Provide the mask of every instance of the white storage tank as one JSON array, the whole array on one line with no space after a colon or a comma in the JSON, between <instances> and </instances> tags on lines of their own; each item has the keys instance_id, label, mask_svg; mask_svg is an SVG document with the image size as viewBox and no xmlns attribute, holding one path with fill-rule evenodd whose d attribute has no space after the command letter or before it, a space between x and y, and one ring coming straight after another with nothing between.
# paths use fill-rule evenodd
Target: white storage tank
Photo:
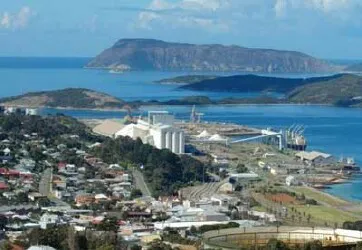
<instances>
[{"instance_id":1,"label":"white storage tank","mask_svg":"<svg viewBox=\"0 0 362 250\"><path fill-rule=\"evenodd\" d=\"M179 148L180 144L179 139L179 132L176 132L176 131L172 133L172 152L178 154L179 154L179 150L180 152Z\"/></svg>"},{"instance_id":2,"label":"white storage tank","mask_svg":"<svg viewBox=\"0 0 362 250\"><path fill-rule=\"evenodd\" d=\"M181 131L179 134L179 146L180 144L179 148L180 154L184 154L185 152L185 136L184 132Z\"/></svg>"}]
</instances>

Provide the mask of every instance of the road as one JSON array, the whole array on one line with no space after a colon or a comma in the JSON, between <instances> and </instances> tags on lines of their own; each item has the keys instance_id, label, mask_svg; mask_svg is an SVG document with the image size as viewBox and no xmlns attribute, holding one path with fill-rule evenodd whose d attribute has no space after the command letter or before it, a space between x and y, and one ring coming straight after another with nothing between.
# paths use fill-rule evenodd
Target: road
<instances>
[{"instance_id":1,"label":"road","mask_svg":"<svg viewBox=\"0 0 362 250\"><path fill-rule=\"evenodd\" d=\"M47 168L43 173L41 177L41 179L39 183L39 193L43 195L48 196L50 195L51 191L52 168Z\"/></svg>"},{"instance_id":2,"label":"road","mask_svg":"<svg viewBox=\"0 0 362 250\"><path fill-rule=\"evenodd\" d=\"M140 171L136 170L133 170L132 173L133 173L134 183L137 188L140 189L144 197L150 197L151 195L151 193L145 181L144 180L143 175Z\"/></svg>"}]
</instances>

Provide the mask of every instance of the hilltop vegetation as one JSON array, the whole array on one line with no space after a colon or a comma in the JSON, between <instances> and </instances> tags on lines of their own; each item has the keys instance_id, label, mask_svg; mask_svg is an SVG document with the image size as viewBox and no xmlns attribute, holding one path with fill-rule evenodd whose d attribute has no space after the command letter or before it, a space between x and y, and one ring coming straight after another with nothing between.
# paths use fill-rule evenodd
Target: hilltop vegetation
<instances>
[{"instance_id":1,"label":"hilltop vegetation","mask_svg":"<svg viewBox=\"0 0 362 250\"><path fill-rule=\"evenodd\" d=\"M95 149L95 155L101 158L107 163L124 162L129 162L133 164L137 167L144 166L143 172L145 179L152 191L152 194L156 197L160 195L169 195L175 192L180 188L188 185L193 182L202 181L204 168L201 162L189 156L185 155L179 156L168 150L160 150L147 144L143 144L141 140L133 140L128 137L122 137L115 140L113 139L108 139L99 147Z\"/></svg>"},{"instance_id":2,"label":"hilltop vegetation","mask_svg":"<svg viewBox=\"0 0 362 250\"><path fill-rule=\"evenodd\" d=\"M163 101L154 100L146 101L140 100L127 103L120 99L106 94L87 89L75 88L51 91L36 92L14 97L0 99L0 104L3 105L29 107L45 107L95 109L120 109L127 105L131 107L137 108L143 105L207 105L230 104L291 104L295 103L302 104L321 104L342 106L349 107L362 107L362 77L350 74L338 74L332 76L308 78L287 78L269 77L253 75L237 75L204 80L191 84L178 87L181 89L188 89L200 91L206 91L240 93L254 92L261 93L259 96L246 98L236 97L231 97L217 100L213 100L206 96L187 96L180 99ZM280 94L277 98L274 93Z\"/></svg>"},{"instance_id":3,"label":"hilltop vegetation","mask_svg":"<svg viewBox=\"0 0 362 250\"><path fill-rule=\"evenodd\" d=\"M339 74L334 76L307 78L305 79L301 78L295 79L288 78L268 77L252 75L241 75L226 77L221 77L209 80L200 81L200 82L179 87L183 89L189 89L201 91L211 91L242 92L275 92L284 94L285 96L279 99L267 96L252 98L228 98L213 104L247 104L251 103L260 104L292 103L305 104L322 104L352 107L362 107L362 77L350 74Z\"/></svg>"},{"instance_id":4,"label":"hilltop vegetation","mask_svg":"<svg viewBox=\"0 0 362 250\"><path fill-rule=\"evenodd\" d=\"M288 100L293 103L301 103L324 104L332 104L340 106L357 106L362 107L362 77L354 75L341 75L340 77L333 79L327 81L310 84L303 86L297 88L288 94Z\"/></svg>"},{"instance_id":5,"label":"hilltop vegetation","mask_svg":"<svg viewBox=\"0 0 362 250\"><path fill-rule=\"evenodd\" d=\"M238 75L222 77L218 77L213 79L204 80L199 82L179 87L182 89L186 89L202 91L230 92L268 92L287 93L293 90L297 87L308 84L326 81L333 79L338 78L342 75L338 75L323 77L301 78L287 78L275 77L252 75Z\"/></svg>"},{"instance_id":6,"label":"hilltop vegetation","mask_svg":"<svg viewBox=\"0 0 362 250\"><path fill-rule=\"evenodd\" d=\"M85 67L96 68L109 68L125 70L159 70L163 71L228 72L290 72L294 73L299 72L318 72L335 71L334 67L323 61L302 53L293 51L286 51L267 49L261 49L247 48L233 45L231 46L226 46L218 44L209 44L201 45L181 43L174 43L151 39L121 39L111 47L105 50L88 63Z\"/></svg>"},{"instance_id":7,"label":"hilltop vegetation","mask_svg":"<svg viewBox=\"0 0 362 250\"><path fill-rule=\"evenodd\" d=\"M47 107L70 108L100 109L111 109L115 108L119 109L126 105L124 101L104 93L99 92L92 90L81 88L66 88L66 89L50 91L33 92L18 96L0 99L0 103L3 105L15 106L24 107Z\"/></svg>"}]
</instances>

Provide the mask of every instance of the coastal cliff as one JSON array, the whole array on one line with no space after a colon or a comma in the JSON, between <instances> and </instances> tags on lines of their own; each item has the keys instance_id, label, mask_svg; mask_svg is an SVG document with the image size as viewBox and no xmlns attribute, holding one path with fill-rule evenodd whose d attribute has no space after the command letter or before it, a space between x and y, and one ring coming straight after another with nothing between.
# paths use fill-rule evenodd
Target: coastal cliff
<instances>
[{"instance_id":1,"label":"coastal cliff","mask_svg":"<svg viewBox=\"0 0 362 250\"><path fill-rule=\"evenodd\" d=\"M286 51L267 49L259 49L247 48L233 45L227 46L215 44L205 45L201 45L182 43L172 43L151 39L121 39L110 48L106 49L87 64L86 67L91 68L103 68L125 70L149 70L172 71L201 71L224 72L278 72L283 73L290 72L297 73L334 71L333 67L323 61L302 53L293 51Z\"/></svg>"}]
</instances>

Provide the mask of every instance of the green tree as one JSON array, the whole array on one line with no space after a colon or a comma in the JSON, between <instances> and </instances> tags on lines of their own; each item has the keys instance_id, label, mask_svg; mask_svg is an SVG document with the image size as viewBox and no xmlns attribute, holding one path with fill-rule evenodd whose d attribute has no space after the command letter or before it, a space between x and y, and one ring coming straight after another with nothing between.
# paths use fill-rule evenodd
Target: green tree
<instances>
[{"instance_id":1,"label":"green tree","mask_svg":"<svg viewBox=\"0 0 362 250\"><path fill-rule=\"evenodd\" d=\"M12 248L11 243L8 241L3 241L0 245L0 250L11 250Z\"/></svg>"},{"instance_id":2,"label":"green tree","mask_svg":"<svg viewBox=\"0 0 362 250\"><path fill-rule=\"evenodd\" d=\"M130 249L133 250L142 250L142 247L138 245L132 245Z\"/></svg>"},{"instance_id":3,"label":"green tree","mask_svg":"<svg viewBox=\"0 0 362 250\"><path fill-rule=\"evenodd\" d=\"M149 250L172 250L172 247L170 245L166 244L159 240L154 240L156 241L151 242L148 247Z\"/></svg>"},{"instance_id":4,"label":"green tree","mask_svg":"<svg viewBox=\"0 0 362 250\"><path fill-rule=\"evenodd\" d=\"M8 221L6 216L2 215L0 215L0 230L3 230L7 224Z\"/></svg>"},{"instance_id":5,"label":"green tree","mask_svg":"<svg viewBox=\"0 0 362 250\"><path fill-rule=\"evenodd\" d=\"M114 250L115 248L116 247L110 244L105 244L103 245L102 245L96 248L96 250Z\"/></svg>"},{"instance_id":6,"label":"green tree","mask_svg":"<svg viewBox=\"0 0 362 250\"><path fill-rule=\"evenodd\" d=\"M355 250L362 250L362 242L358 242L356 245L356 246Z\"/></svg>"},{"instance_id":7,"label":"green tree","mask_svg":"<svg viewBox=\"0 0 362 250\"><path fill-rule=\"evenodd\" d=\"M118 229L118 223L117 225L118 219L115 217L108 217L104 219L100 224L96 225L96 229L100 231L107 231L116 232Z\"/></svg>"},{"instance_id":8,"label":"green tree","mask_svg":"<svg viewBox=\"0 0 362 250\"><path fill-rule=\"evenodd\" d=\"M197 235L197 228L195 226L191 226L190 231L191 233L195 235L196 233Z\"/></svg>"},{"instance_id":9,"label":"green tree","mask_svg":"<svg viewBox=\"0 0 362 250\"><path fill-rule=\"evenodd\" d=\"M275 239L270 239L267 244L266 249L269 250L287 250L289 249L287 245L282 241Z\"/></svg>"},{"instance_id":10,"label":"green tree","mask_svg":"<svg viewBox=\"0 0 362 250\"><path fill-rule=\"evenodd\" d=\"M317 240L316 240L306 243L304 249L307 250L322 250L323 248L322 242Z\"/></svg>"},{"instance_id":11,"label":"green tree","mask_svg":"<svg viewBox=\"0 0 362 250\"><path fill-rule=\"evenodd\" d=\"M143 194L141 190L139 189L132 189L130 197L132 199L134 199L142 197Z\"/></svg>"},{"instance_id":12,"label":"green tree","mask_svg":"<svg viewBox=\"0 0 362 250\"><path fill-rule=\"evenodd\" d=\"M243 164L241 164L239 163L236 168L236 171L239 173L244 173L248 172L248 168Z\"/></svg>"}]
</instances>

